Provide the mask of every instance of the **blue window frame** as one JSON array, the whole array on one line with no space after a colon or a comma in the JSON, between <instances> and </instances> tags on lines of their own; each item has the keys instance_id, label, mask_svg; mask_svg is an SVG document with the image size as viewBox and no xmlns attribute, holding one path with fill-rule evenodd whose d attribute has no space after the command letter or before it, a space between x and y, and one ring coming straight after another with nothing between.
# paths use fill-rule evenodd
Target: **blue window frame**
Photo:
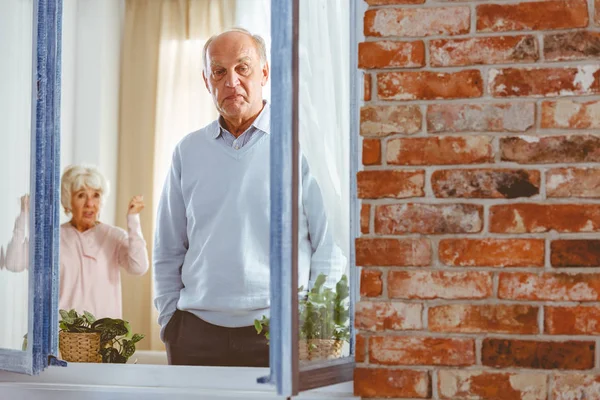
<instances>
[{"instance_id":1,"label":"blue window frame","mask_svg":"<svg viewBox=\"0 0 600 400\"><path fill-rule=\"evenodd\" d=\"M0 349L0 369L34 375L38 374L56 359L58 330L57 313L58 291L59 194L59 173L60 77L60 42L62 3L60 0L35 0L32 15L34 31L32 85L32 98L37 99L32 105L32 125L35 129L31 136L31 202L30 215L29 300L28 345L25 351Z\"/></svg>"},{"instance_id":2,"label":"blue window frame","mask_svg":"<svg viewBox=\"0 0 600 400\"><path fill-rule=\"evenodd\" d=\"M275 384L279 395L292 396L304 390L352 380L354 368L354 334L350 344L351 357L312 365L308 368L299 368L298 339L298 301L296 289L298 285L297 245L298 207L298 102L299 72L298 61L299 15L299 0L271 0L272 33L271 56L272 88L271 123L272 131L278 133L271 136L271 276L270 377L258 380ZM357 64L357 42L354 29L358 5L358 0L349 0L350 14L350 78L350 128L350 202L350 273L350 327L354 326L354 306L357 295L357 275L354 257L354 240L358 232L358 207L356 197L356 181L358 145Z\"/></svg>"}]
</instances>

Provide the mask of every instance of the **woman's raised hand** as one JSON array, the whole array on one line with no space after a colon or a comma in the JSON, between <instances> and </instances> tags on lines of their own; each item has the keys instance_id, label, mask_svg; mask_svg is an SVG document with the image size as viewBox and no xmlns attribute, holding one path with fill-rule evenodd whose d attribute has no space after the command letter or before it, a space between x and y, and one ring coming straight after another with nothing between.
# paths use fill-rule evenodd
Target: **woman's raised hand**
<instances>
[{"instance_id":1,"label":"woman's raised hand","mask_svg":"<svg viewBox=\"0 0 600 400\"><path fill-rule=\"evenodd\" d=\"M129 204L127 213L130 215L133 214L138 214L144 207L143 196L139 195L137 195L132 198Z\"/></svg>"}]
</instances>

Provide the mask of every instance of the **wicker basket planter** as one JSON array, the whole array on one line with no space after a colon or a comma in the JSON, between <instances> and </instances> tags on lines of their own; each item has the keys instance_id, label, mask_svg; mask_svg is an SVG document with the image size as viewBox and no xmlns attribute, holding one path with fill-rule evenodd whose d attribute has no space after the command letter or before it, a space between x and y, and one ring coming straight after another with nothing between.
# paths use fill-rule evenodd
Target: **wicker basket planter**
<instances>
[{"instance_id":1,"label":"wicker basket planter","mask_svg":"<svg viewBox=\"0 0 600 400\"><path fill-rule=\"evenodd\" d=\"M100 333L95 332L91 333L79 333L60 331L59 334L59 349L62 359L69 362L90 363L102 363L102 357L99 352L100 346Z\"/></svg>"},{"instance_id":2,"label":"wicker basket planter","mask_svg":"<svg viewBox=\"0 0 600 400\"><path fill-rule=\"evenodd\" d=\"M299 343L299 357L301 361L314 361L334 359L340 358L342 354L342 348L343 342L342 340L326 339L310 339L308 340L301 340Z\"/></svg>"}]
</instances>

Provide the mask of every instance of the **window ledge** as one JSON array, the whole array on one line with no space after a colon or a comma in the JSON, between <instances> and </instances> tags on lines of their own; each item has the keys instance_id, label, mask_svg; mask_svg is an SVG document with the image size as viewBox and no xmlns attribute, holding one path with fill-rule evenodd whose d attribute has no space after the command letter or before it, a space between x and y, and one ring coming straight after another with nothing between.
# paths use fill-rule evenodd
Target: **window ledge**
<instances>
[{"instance_id":1,"label":"window ledge","mask_svg":"<svg viewBox=\"0 0 600 400\"><path fill-rule=\"evenodd\" d=\"M258 377L269 375L269 368L167 366L159 365L101 364L71 363L68 367L51 367L37 376L32 376L0 371L0 385L2 393L15 393L20 395L13 398L22 398L25 393L35 399L37 393L41 398L48 399L49 393L56 393L57 399L81 398L82 394L103 392L113 395L119 395L119 399L129 399L144 393L144 399L161 399L178 392L178 399L197 398L201 395L217 399L234 399L249 398L278 399L274 386L255 383ZM359 399L353 396L353 386L352 381L340 384L316 389L301 393L298 397L310 399Z\"/></svg>"}]
</instances>

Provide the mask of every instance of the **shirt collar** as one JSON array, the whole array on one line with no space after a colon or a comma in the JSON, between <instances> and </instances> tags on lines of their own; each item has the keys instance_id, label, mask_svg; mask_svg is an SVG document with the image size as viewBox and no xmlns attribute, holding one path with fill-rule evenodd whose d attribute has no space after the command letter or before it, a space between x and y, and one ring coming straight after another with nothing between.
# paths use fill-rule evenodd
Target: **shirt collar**
<instances>
[{"instance_id":1,"label":"shirt collar","mask_svg":"<svg viewBox=\"0 0 600 400\"><path fill-rule=\"evenodd\" d=\"M257 117L253 122L250 127L253 127L267 134L270 134L270 104L265 100L263 100L264 107L263 108ZM225 129L222 123L222 117L217 118L217 128L213 134L213 139L217 139L222 133L222 130L226 130Z\"/></svg>"}]
</instances>

